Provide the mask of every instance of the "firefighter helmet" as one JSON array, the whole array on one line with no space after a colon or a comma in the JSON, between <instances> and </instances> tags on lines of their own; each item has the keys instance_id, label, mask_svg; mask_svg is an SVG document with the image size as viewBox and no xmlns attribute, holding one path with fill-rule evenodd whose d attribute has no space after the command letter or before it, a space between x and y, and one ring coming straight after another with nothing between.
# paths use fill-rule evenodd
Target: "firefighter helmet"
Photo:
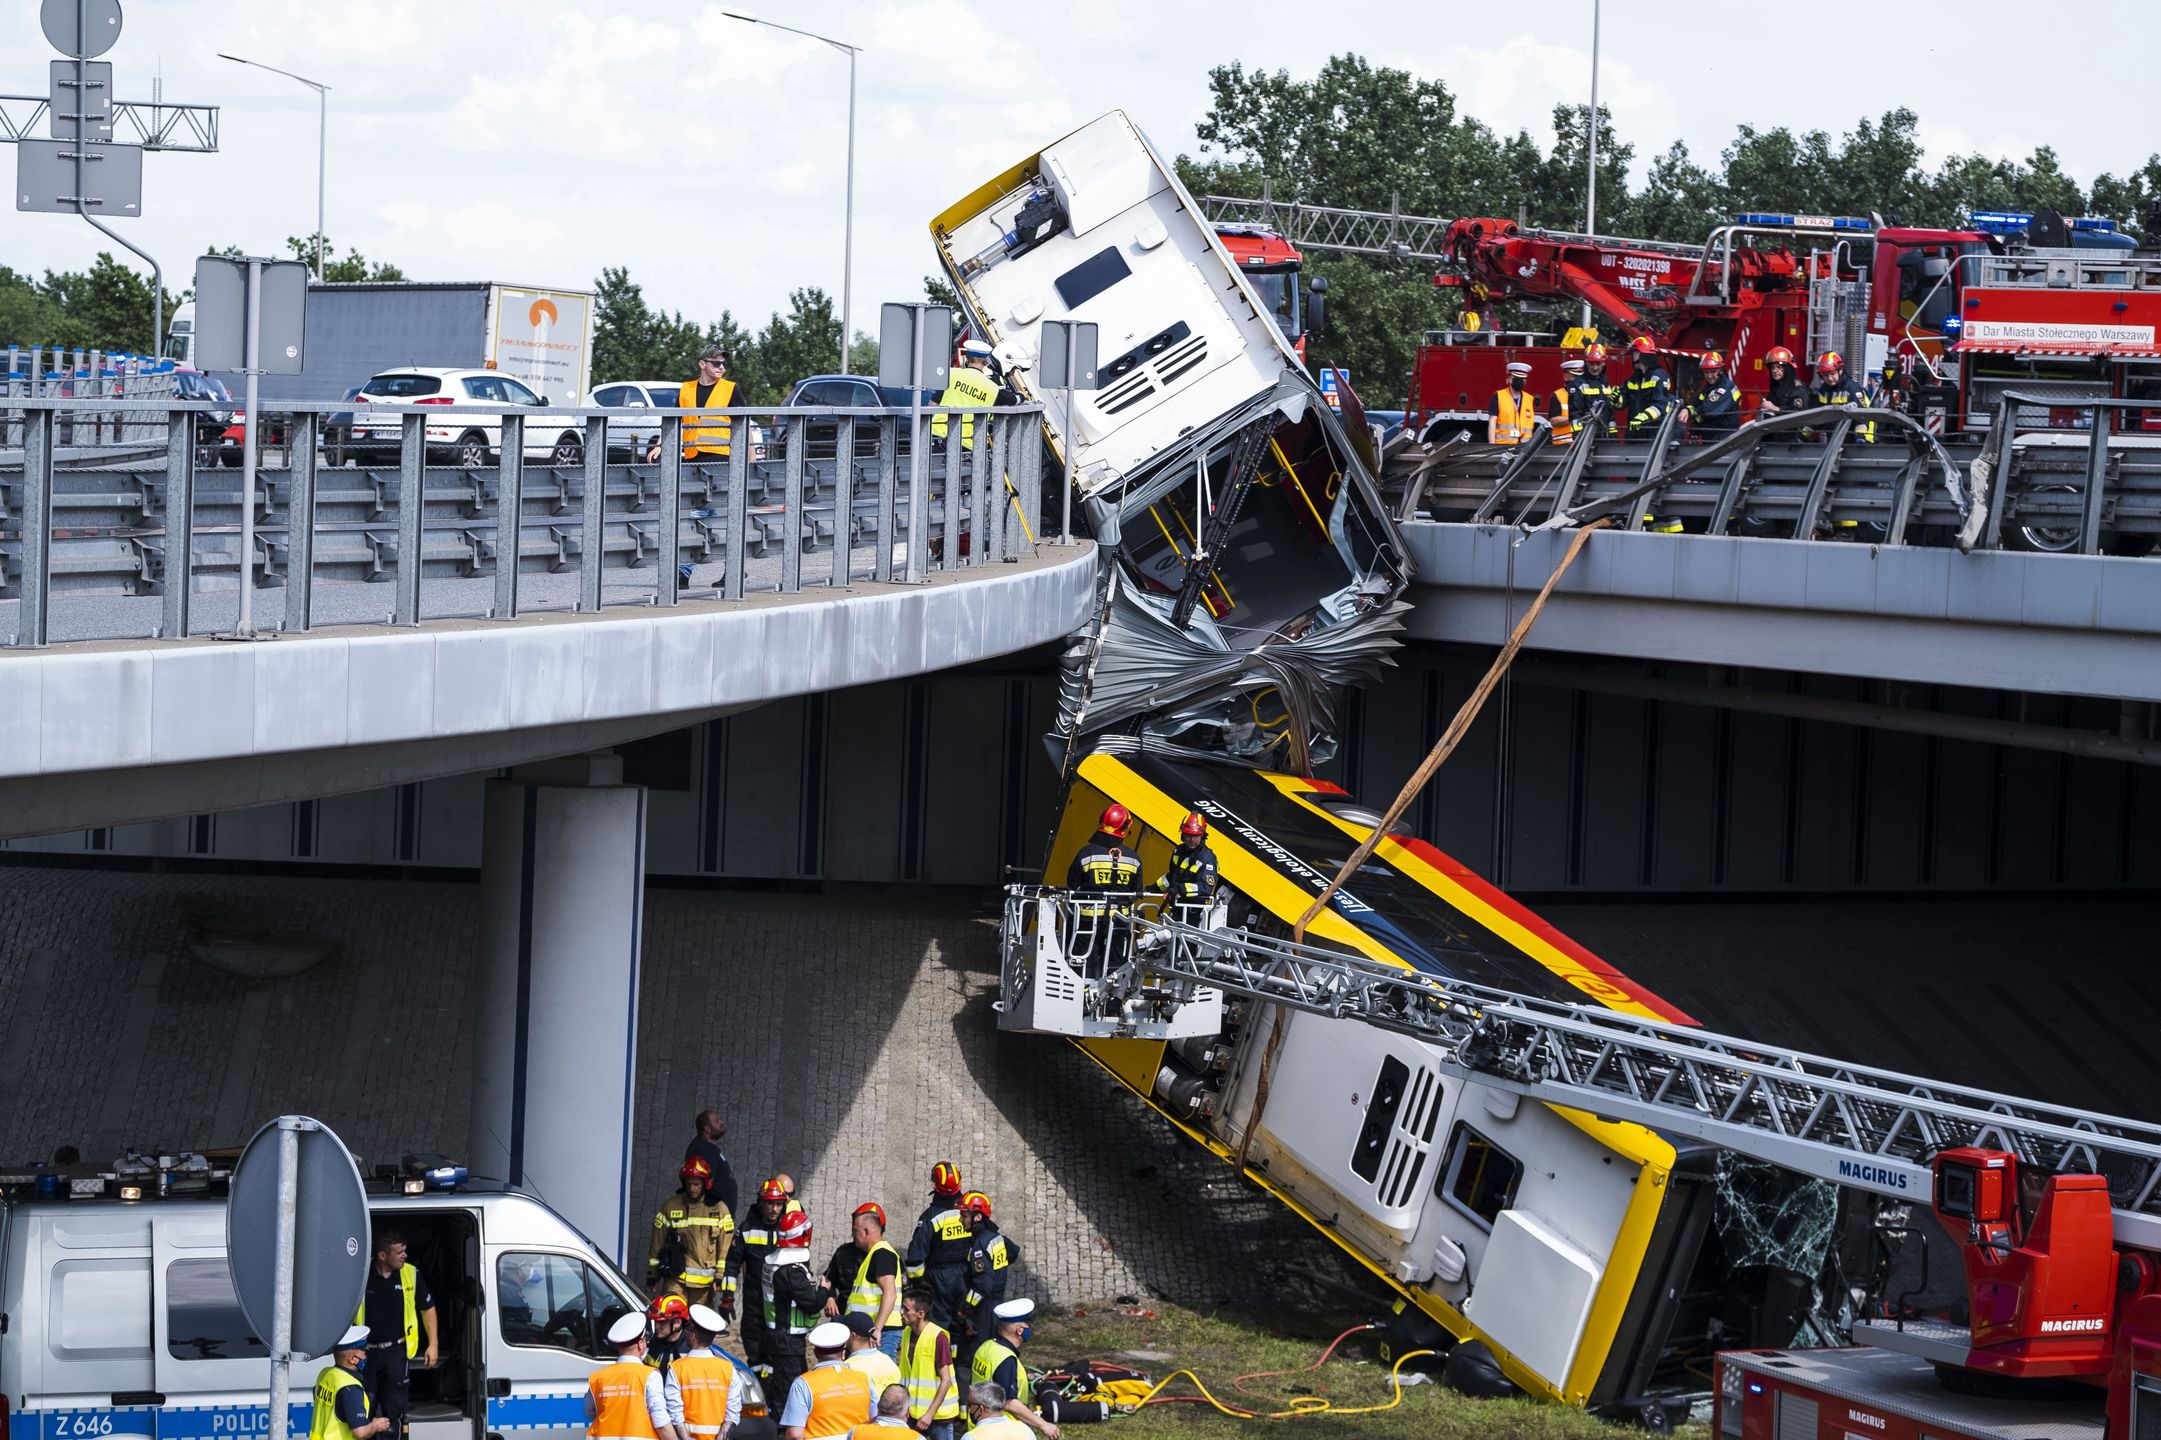
<instances>
[{"instance_id":1,"label":"firefighter helmet","mask_svg":"<svg viewBox=\"0 0 2161 1440\"><path fill-rule=\"evenodd\" d=\"M1795 366L1796 362L1793 354L1787 347L1777 346L1772 348L1765 353L1764 360L1765 365L1783 365L1790 368Z\"/></svg>"},{"instance_id":2,"label":"firefighter helmet","mask_svg":"<svg viewBox=\"0 0 2161 1440\"><path fill-rule=\"evenodd\" d=\"M1701 371L1708 373L1714 373L1723 372L1726 367L1726 362L1721 352L1712 349L1700 357L1698 364Z\"/></svg>"},{"instance_id":3,"label":"firefighter helmet","mask_svg":"<svg viewBox=\"0 0 2161 1440\"><path fill-rule=\"evenodd\" d=\"M807 1213L799 1210L788 1214L779 1225L776 1244L780 1247L793 1248L806 1248L811 1245L813 1228Z\"/></svg>"},{"instance_id":4,"label":"firefighter helmet","mask_svg":"<svg viewBox=\"0 0 2161 1440\"><path fill-rule=\"evenodd\" d=\"M1205 838L1207 831L1207 822L1204 816L1197 811L1188 813L1180 823L1180 837Z\"/></svg>"},{"instance_id":5,"label":"firefighter helmet","mask_svg":"<svg viewBox=\"0 0 2161 1440\"><path fill-rule=\"evenodd\" d=\"M694 1178L708 1183L712 1177L711 1167L702 1157L692 1156L685 1161L679 1172L679 1179L686 1181Z\"/></svg>"},{"instance_id":6,"label":"firefighter helmet","mask_svg":"<svg viewBox=\"0 0 2161 1440\"><path fill-rule=\"evenodd\" d=\"M962 1193L962 1182L960 1173L955 1165L948 1161L940 1161L932 1168L931 1181L934 1193L943 1196L956 1196ZM1123 814L1122 807L1114 806L1110 808ZM1105 811L1105 824L1109 822L1110 812Z\"/></svg>"},{"instance_id":7,"label":"firefighter helmet","mask_svg":"<svg viewBox=\"0 0 2161 1440\"><path fill-rule=\"evenodd\" d=\"M1587 364L1595 366L1604 366L1607 361L1607 351L1603 345L1595 343L1585 348L1584 359Z\"/></svg>"},{"instance_id":8,"label":"firefighter helmet","mask_svg":"<svg viewBox=\"0 0 2161 1440\"><path fill-rule=\"evenodd\" d=\"M671 1319L689 1319L688 1303L683 1297L670 1295L655 1298L651 1303L648 1312L648 1318L655 1322Z\"/></svg>"},{"instance_id":9,"label":"firefighter helmet","mask_svg":"<svg viewBox=\"0 0 2161 1440\"><path fill-rule=\"evenodd\" d=\"M1130 812L1121 804L1113 803L1102 812L1098 829L1104 833L1123 837L1132 822Z\"/></svg>"},{"instance_id":10,"label":"firefighter helmet","mask_svg":"<svg viewBox=\"0 0 2161 1440\"><path fill-rule=\"evenodd\" d=\"M991 1202L986 1194L978 1191L971 1191L960 1200L956 1208L963 1214L972 1214L986 1220L990 1219L992 1214Z\"/></svg>"},{"instance_id":11,"label":"firefighter helmet","mask_svg":"<svg viewBox=\"0 0 2161 1440\"><path fill-rule=\"evenodd\" d=\"M786 1186L779 1177L775 1176L767 1180L761 1185L758 1196L759 1202L773 1202L785 1204L789 1197Z\"/></svg>"},{"instance_id":12,"label":"firefighter helmet","mask_svg":"<svg viewBox=\"0 0 2161 1440\"><path fill-rule=\"evenodd\" d=\"M1832 376L1842 373L1844 366L1844 359L1837 351L1826 351L1817 359L1816 368L1820 375Z\"/></svg>"},{"instance_id":13,"label":"firefighter helmet","mask_svg":"<svg viewBox=\"0 0 2161 1440\"><path fill-rule=\"evenodd\" d=\"M1653 341L1647 336L1638 336L1632 339L1628 348L1632 354L1641 355L1650 355L1656 353L1656 347Z\"/></svg>"},{"instance_id":14,"label":"firefighter helmet","mask_svg":"<svg viewBox=\"0 0 2161 1440\"><path fill-rule=\"evenodd\" d=\"M882 1230L887 1227L887 1216L882 1206L876 1202L872 1201L859 1205L852 1213L852 1218L858 1218L867 1215L874 1217Z\"/></svg>"}]
</instances>

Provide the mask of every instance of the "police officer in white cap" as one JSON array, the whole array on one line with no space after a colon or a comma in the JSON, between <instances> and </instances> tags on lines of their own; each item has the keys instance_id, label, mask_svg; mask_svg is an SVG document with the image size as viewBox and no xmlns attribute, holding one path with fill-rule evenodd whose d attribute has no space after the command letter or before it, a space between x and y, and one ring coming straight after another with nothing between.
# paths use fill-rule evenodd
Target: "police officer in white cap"
<instances>
[{"instance_id":1,"label":"police officer in white cap","mask_svg":"<svg viewBox=\"0 0 2161 1440\"><path fill-rule=\"evenodd\" d=\"M994 1424L1028 1427L1046 1440L1057 1440L1060 1427L1040 1417L1031 1406L1032 1392L1019 1352L1031 1332L1030 1321L1036 1307L1032 1299L1020 1298L1003 1302L993 1309L991 1335L977 1346L970 1367L969 1403L972 1412L976 1405L975 1397L987 1387L995 1388L1003 1400L993 1408L1003 1413ZM985 1423L979 1419L971 1434L982 1431Z\"/></svg>"},{"instance_id":2,"label":"police officer in white cap","mask_svg":"<svg viewBox=\"0 0 2161 1440\"><path fill-rule=\"evenodd\" d=\"M718 1337L726 1331L727 1321L709 1306L702 1303L688 1306L689 1348L667 1368L664 1394L671 1421L683 1429L690 1440L721 1440L741 1421L743 1405L758 1381L749 1364L721 1347Z\"/></svg>"},{"instance_id":3,"label":"police officer in white cap","mask_svg":"<svg viewBox=\"0 0 2161 1440\"><path fill-rule=\"evenodd\" d=\"M314 1387L309 1440L367 1440L390 1429L390 1418L375 1414L367 1391L358 1375L366 1356L369 1328L363 1324L354 1324L343 1335L333 1352L334 1364L321 1372Z\"/></svg>"},{"instance_id":4,"label":"police officer in white cap","mask_svg":"<svg viewBox=\"0 0 2161 1440\"><path fill-rule=\"evenodd\" d=\"M827 1321L812 1328L807 1338L816 1363L791 1381L779 1422L783 1440L804 1440L808 1437L844 1435L856 1427L871 1424L879 1396L871 1379L860 1370L843 1363L851 1331L840 1321Z\"/></svg>"},{"instance_id":5,"label":"police officer in white cap","mask_svg":"<svg viewBox=\"0 0 2161 1440\"><path fill-rule=\"evenodd\" d=\"M642 1363L646 1347L646 1322L643 1313L634 1311L620 1317L608 1328L607 1339L617 1349L618 1360L591 1374L586 1405L590 1440L686 1440L668 1412L663 1378L659 1370Z\"/></svg>"},{"instance_id":6,"label":"police officer in white cap","mask_svg":"<svg viewBox=\"0 0 2161 1440\"><path fill-rule=\"evenodd\" d=\"M1506 365L1507 385L1497 391L1489 407L1489 443L1500 445L1515 445L1529 441L1535 428L1536 400L1527 387L1530 370L1528 362L1516 361Z\"/></svg>"}]
</instances>

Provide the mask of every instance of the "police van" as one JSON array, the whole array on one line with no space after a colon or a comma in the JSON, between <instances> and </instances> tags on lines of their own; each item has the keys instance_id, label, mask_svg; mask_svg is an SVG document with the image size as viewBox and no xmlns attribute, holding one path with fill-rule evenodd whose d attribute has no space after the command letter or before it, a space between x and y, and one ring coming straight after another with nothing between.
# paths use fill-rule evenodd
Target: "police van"
<instances>
[{"instance_id":1,"label":"police van","mask_svg":"<svg viewBox=\"0 0 2161 1440\"><path fill-rule=\"evenodd\" d=\"M268 1350L242 1313L228 1269L223 1174L197 1156L187 1165L140 1174L0 1176L0 1426L8 1440L230 1440L268 1432ZM376 1231L398 1230L437 1304L439 1364L412 1366L409 1426L412 1440L567 1440L584 1435L587 1377L615 1356L605 1334L616 1318L646 1305L640 1291L575 1228L530 1194L482 1182L437 1190L429 1180L399 1176L369 1184L369 1207ZM307 1435L312 1380L331 1361L327 1356L294 1363L290 1433Z\"/></svg>"}]
</instances>

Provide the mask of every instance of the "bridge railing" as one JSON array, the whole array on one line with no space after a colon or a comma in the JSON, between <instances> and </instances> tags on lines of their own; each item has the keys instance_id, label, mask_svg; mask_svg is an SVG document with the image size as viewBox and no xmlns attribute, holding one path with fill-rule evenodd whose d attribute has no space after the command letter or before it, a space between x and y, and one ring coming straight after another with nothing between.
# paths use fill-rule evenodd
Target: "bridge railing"
<instances>
[{"instance_id":1,"label":"bridge railing","mask_svg":"<svg viewBox=\"0 0 2161 1440\"><path fill-rule=\"evenodd\" d=\"M1392 503L1403 520L1541 525L1560 510L1584 520L1604 509L1616 529L1650 528L1707 534L1932 546L1971 544L2051 553L2145 555L2161 544L2161 431L2147 433L2144 418L2158 409L2151 401L2044 398L2013 392L2001 395L1988 433L1934 441L1890 413L1828 409L1780 417L1782 428L1746 426L1735 437L1670 446L1601 437L1587 456L1578 446L1548 444L1536 453L1480 444L1401 446L1384 467ZM1964 503L1978 492L1986 514L1974 525ZM2025 417L2051 412L2058 419L2040 426ZM1879 422L1873 444L1861 429L1872 418Z\"/></svg>"},{"instance_id":2,"label":"bridge railing","mask_svg":"<svg viewBox=\"0 0 2161 1440\"><path fill-rule=\"evenodd\" d=\"M0 642L23 646L90 638L175 638L230 629L244 575L253 581L255 625L293 633L331 622L412 625L435 619L503 619L538 610L598 611L606 604L660 605L871 582L904 582L1020 558L1037 542L1045 474L1039 406L964 411L810 408L705 411L276 402L258 416L262 461L250 517L242 517L241 474L214 404L18 396L22 448L0 456ZM161 455L115 459L59 444L64 429L90 408L158 423L166 437ZM684 417L728 415L733 430L725 453L682 453Z\"/></svg>"}]
</instances>

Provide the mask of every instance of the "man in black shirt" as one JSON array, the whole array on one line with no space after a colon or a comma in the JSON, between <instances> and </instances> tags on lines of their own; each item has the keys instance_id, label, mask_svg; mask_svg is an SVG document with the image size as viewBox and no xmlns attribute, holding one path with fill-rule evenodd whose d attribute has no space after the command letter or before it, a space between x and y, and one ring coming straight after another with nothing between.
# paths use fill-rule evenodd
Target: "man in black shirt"
<instances>
[{"instance_id":1,"label":"man in black shirt","mask_svg":"<svg viewBox=\"0 0 2161 1440\"><path fill-rule=\"evenodd\" d=\"M727 1122L717 1110L708 1109L700 1111L694 1123L695 1133L685 1152L685 1163L694 1158L704 1159L711 1175L706 1184L707 1194L717 1199L728 1208L731 1215L737 1215L738 1194L736 1181L729 1163L718 1142L726 1135Z\"/></svg>"},{"instance_id":2,"label":"man in black shirt","mask_svg":"<svg viewBox=\"0 0 2161 1440\"><path fill-rule=\"evenodd\" d=\"M415 1357L431 1368L439 1362L437 1313L431 1289L407 1258L409 1252L401 1233L387 1229L377 1233L374 1243L374 1264L367 1277L362 1307L355 1321L368 1327L366 1360L362 1376L376 1415L389 1420L394 1438L405 1434L409 1387L408 1365Z\"/></svg>"}]
</instances>

